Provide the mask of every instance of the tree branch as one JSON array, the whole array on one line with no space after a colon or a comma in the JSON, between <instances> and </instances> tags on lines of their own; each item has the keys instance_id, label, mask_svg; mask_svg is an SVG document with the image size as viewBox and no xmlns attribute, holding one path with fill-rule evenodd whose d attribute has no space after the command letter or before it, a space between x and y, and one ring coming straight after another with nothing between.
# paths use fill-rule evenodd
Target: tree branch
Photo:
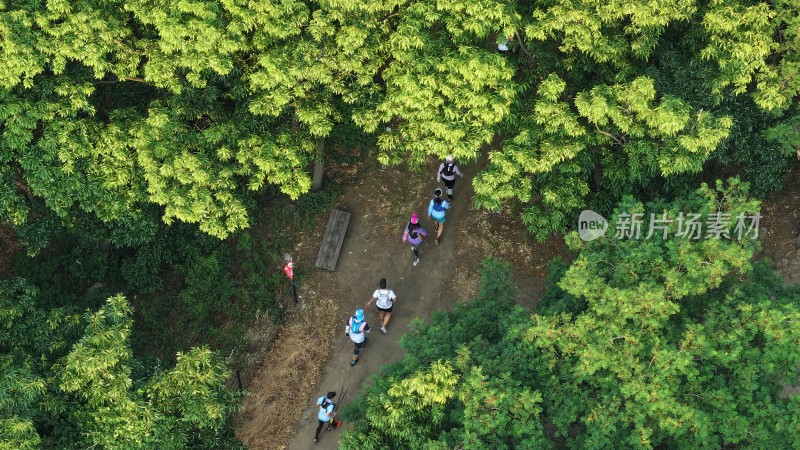
<instances>
[{"instance_id":1,"label":"tree branch","mask_svg":"<svg viewBox=\"0 0 800 450\"><path fill-rule=\"evenodd\" d=\"M127 81L132 81L137 82L146 83L146 80L144 78L136 77L128 77L122 80L103 80L93 81L92 83L93 85L106 84L114 84Z\"/></svg>"},{"instance_id":2,"label":"tree branch","mask_svg":"<svg viewBox=\"0 0 800 450\"><path fill-rule=\"evenodd\" d=\"M24 193L30 204L33 205L35 202L35 197L30 187L24 180L21 172L18 172L15 181L14 179L15 186L17 189Z\"/></svg>"},{"instance_id":3,"label":"tree branch","mask_svg":"<svg viewBox=\"0 0 800 450\"><path fill-rule=\"evenodd\" d=\"M624 141L621 140L617 137L611 133L603 130L599 128L600 127L596 124L595 123L595 127L598 132L607 136L611 138L618 144L622 146L624 145Z\"/></svg>"},{"instance_id":4,"label":"tree branch","mask_svg":"<svg viewBox=\"0 0 800 450\"><path fill-rule=\"evenodd\" d=\"M697 114L697 118L688 133L689 134L691 134L694 130L699 122L700 119L702 114L703 114L703 108L699 109Z\"/></svg>"},{"instance_id":5,"label":"tree branch","mask_svg":"<svg viewBox=\"0 0 800 450\"><path fill-rule=\"evenodd\" d=\"M518 43L519 47L526 56L533 62L535 62L535 59L526 47L519 33L520 32L515 31L514 36Z\"/></svg>"}]
</instances>

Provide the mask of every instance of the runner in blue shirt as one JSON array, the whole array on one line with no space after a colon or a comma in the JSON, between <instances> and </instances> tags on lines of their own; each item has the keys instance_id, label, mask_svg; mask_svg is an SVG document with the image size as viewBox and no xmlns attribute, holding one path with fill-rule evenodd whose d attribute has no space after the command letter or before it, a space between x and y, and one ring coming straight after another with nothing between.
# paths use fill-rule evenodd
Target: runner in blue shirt
<instances>
[{"instance_id":1,"label":"runner in blue shirt","mask_svg":"<svg viewBox=\"0 0 800 450\"><path fill-rule=\"evenodd\" d=\"M319 406L318 419L319 424L315 433L314 442L318 442L319 436L323 426L329 422L335 415L335 405L331 400L336 396L336 392L328 392L327 395L319 398L316 403Z\"/></svg>"},{"instance_id":2,"label":"runner in blue shirt","mask_svg":"<svg viewBox=\"0 0 800 450\"><path fill-rule=\"evenodd\" d=\"M437 232L436 243L439 244L442 232L443 232L443 225L445 221L446 210L450 208L450 204L448 201L441 199L442 190L437 188L434 193L434 197L430 202L428 210L428 216L433 218L435 221L435 231Z\"/></svg>"}]
</instances>

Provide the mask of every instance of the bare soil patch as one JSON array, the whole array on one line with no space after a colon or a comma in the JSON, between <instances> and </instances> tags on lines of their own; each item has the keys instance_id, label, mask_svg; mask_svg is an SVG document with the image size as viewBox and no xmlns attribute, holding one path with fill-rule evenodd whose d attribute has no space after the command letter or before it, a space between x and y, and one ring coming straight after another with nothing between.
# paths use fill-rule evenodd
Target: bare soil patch
<instances>
[{"instance_id":1,"label":"bare soil patch","mask_svg":"<svg viewBox=\"0 0 800 450\"><path fill-rule=\"evenodd\" d=\"M800 170L793 169L785 176L783 189L772 194L762 205L762 213L761 225L759 234L762 239L762 251L759 256L774 264L776 269L783 277L786 284L795 284L800 282Z\"/></svg>"}]
</instances>

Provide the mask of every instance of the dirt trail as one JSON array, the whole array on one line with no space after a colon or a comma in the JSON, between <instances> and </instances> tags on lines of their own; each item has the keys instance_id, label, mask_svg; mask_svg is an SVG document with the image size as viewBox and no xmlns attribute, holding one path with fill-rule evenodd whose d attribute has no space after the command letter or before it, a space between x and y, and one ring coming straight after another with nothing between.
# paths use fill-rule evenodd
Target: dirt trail
<instances>
[{"instance_id":1,"label":"dirt trail","mask_svg":"<svg viewBox=\"0 0 800 450\"><path fill-rule=\"evenodd\" d=\"M421 195L415 206L406 210L402 221L394 221L394 235L385 236L377 230L375 220L381 218L359 208L359 196L370 194L356 191L345 198L342 206L353 214L336 271L335 282L337 291L346 296L344 315L335 319L338 325L335 345L317 390L308 394L309 403L289 444L288 449L336 449L340 430L322 434L319 443L315 445L312 441L317 422L315 417L318 409L311 403L329 390L339 391L343 387L349 392L343 403L352 401L362 384L370 375L377 373L381 365L395 361L403 356L397 340L407 331L409 322L417 316L426 319L437 309L450 306L456 300L450 291L442 288L449 280L456 267L457 233L462 220L468 215L469 201L473 194L471 179L476 171L475 165L464 167L465 177L457 181L452 209L448 212L441 243L436 246L432 221L427 218L427 204L431 197ZM353 345L344 333L344 321L358 308L364 308L368 322L373 329L368 335L368 343L356 366L350 366ZM377 311L374 304L369 308L364 307L383 276L398 297L386 335L378 329ZM420 252L421 261L417 267L412 266L411 246L401 241L402 228L413 210L420 214L422 226L429 232L429 237L424 240ZM433 191L435 187L433 179L424 191Z\"/></svg>"},{"instance_id":2,"label":"dirt trail","mask_svg":"<svg viewBox=\"0 0 800 450\"><path fill-rule=\"evenodd\" d=\"M532 243L520 222L520 213L509 208L497 213L490 213L472 208L472 178L487 162L486 152L481 160L460 166L465 175L457 181L452 209L448 213L441 244L435 245L432 219L427 218L427 205L437 184L434 176L439 163L431 160L421 172L412 172L404 168L366 167L357 180L346 180L340 208L351 212L351 219L335 272L312 269L299 287L302 299L261 364L245 387L249 393L235 421L237 434L248 449L334 449L342 430L322 434L319 444L313 443L317 409L312 403L327 391L340 391L343 385L349 392L345 404L353 399L365 380L382 365L402 358L402 352L397 343L414 317L428 319L435 310L449 308L457 301L473 297L479 288L481 259L494 255L512 264L512 279L519 287L518 303L532 307L541 294L548 261L564 252L563 237L554 235L546 244ZM349 366L353 345L344 333L345 322L357 308L364 308L373 331L369 335L368 344L356 366ZM376 306L364 307L383 276L399 297L386 336L379 331ZM401 241L402 230L413 211L420 215L422 225L431 235L422 243L420 265L413 267L410 246ZM312 266L321 240L322 226L303 239L296 249L295 263ZM328 173L347 172L352 176L352 168L333 167Z\"/></svg>"}]
</instances>

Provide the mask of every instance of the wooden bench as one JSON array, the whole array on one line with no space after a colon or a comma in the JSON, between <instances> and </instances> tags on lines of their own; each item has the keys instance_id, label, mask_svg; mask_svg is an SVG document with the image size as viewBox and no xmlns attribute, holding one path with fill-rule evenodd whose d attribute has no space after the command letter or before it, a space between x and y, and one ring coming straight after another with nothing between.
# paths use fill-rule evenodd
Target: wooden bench
<instances>
[{"instance_id":1,"label":"wooden bench","mask_svg":"<svg viewBox=\"0 0 800 450\"><path fill-rule=\"evenodd\" d=\"M350 219L351 213L333 209L329 219L315 265L319 267L330 271L334 271L338 260L339 255Z\"/></svg>"}]
</instances>

